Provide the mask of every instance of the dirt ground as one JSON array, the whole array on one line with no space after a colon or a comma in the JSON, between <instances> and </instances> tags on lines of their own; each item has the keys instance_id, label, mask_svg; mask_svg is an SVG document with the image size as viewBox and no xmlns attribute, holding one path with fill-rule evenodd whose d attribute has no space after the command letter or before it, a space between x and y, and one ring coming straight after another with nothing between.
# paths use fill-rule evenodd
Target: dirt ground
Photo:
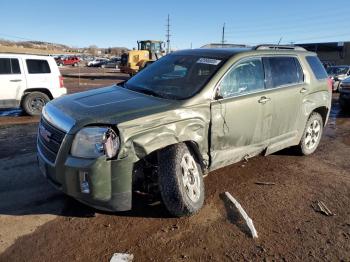
<instances>
[{"instance_id":1,"label":"dirt ground","mask_svg":"<svg viewBox=\"0 0 350 262\"><path fill-rule=\"evenodd\" d=\"M134 196L134 210L128 212L114 213L101 212L83 205L53 189L40 174L35 162L35 136L37 124L12 125L0 120L3 124L0 129L0 205L0 261L108 261L115 252L126 252L134 255L134 261L350 261L350 114L339 111L338 96L334 95L331 117L318 150L309 157L298 156L291 150L285 150L266 157L261 156L223 168L211 173L205 178L206 200L204 208L195 216L184 218L172 218L161 204L151 206L142 196ZM259 239L252 239L236 211L225 199L222 192L229 191L242 205L252 219L259 235ZM323 201L335 216L326 216L317 212L311 206L314 201ZM272 182L275 185L256 185L257 181ZM108 81L119 81L119 79L108 79ZM107 81L100 79L91 81Z\"/></svg>"}]
</instances>

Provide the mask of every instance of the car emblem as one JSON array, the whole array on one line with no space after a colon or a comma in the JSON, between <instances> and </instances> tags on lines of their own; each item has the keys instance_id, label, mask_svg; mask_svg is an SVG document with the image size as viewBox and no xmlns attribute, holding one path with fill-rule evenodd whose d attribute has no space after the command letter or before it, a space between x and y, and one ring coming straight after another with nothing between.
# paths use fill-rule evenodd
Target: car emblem
<instances>
[{"instance_id":1,"label":"car emblem","mask_svg":"<svg viewBox=\"0 0 350 262\"><path fill-rule=\"evenodd\" d=\"M39 132L42 137L45 141L50 142L51 133L46 129L45 128L44 126L40 125L39 128Z\"/></svg>"}]
</instances>

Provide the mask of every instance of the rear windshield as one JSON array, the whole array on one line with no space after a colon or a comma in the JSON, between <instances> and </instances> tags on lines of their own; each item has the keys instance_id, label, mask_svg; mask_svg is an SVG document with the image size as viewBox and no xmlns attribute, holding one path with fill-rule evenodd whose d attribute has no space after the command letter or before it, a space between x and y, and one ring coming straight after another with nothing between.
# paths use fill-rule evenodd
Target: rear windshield
<instances>
[{"instance_id":1,"label":"rear windshield","mask_svg":"<svg viewBox=\"0 0 350 262\"><path fill-rule=\"evenodd\" d=\"M135 91L169 99L185 99L191 97L200 91L203 87L210 79L224 62L222 59L204 57L196 55L167 55L144 69L125 83L124 87Z\"/></svg>"},{"instance_id":2,"label":"rear windshield","mask_svg":"<svg viewBox=\"0 0 350 262\"><path fill-rule=\"evenodd\" d=\"M312 70L315 76L318 80L325 79L328 77L327 73L325 69L320 61L317 56L307 56L306 59Z\"/></svg>"}]
</instances>

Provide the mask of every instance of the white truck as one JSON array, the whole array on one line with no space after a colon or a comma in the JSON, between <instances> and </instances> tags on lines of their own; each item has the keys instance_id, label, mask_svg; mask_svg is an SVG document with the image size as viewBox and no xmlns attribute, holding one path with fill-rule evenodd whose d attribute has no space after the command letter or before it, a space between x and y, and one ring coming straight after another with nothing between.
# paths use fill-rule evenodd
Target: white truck
<instances>
[{"instance_id":1,"label":"white truck","mask_svg":"<svg viewBox=\"0 0 350 262\"><path fill-rule=\"evenodd\" d=\"M0 53L0 108L4 108L21 107L28 115L40 115L42 109L46 103L53 99L61 96L67 93L67 89L64 87L63 78L53 57L48 56L20 54Z\"/></svg>"}]
</instances>

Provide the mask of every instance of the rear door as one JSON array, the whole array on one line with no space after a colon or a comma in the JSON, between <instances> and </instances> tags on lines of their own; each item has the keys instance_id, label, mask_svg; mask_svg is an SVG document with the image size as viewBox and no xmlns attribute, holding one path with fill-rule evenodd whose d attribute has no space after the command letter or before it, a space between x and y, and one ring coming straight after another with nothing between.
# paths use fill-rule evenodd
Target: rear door
<instances>
[{"instance_id":1,"label":"rear door","mask_svg":"<svg viewBox=\"0 0 350 262\"><path fill-rule=\"evenodd\" d=\"M27 86L29 89L32 88L43 88L50 89L52 85L52 71L48 62L46 59L36 58L27 58L24 62L26 68L27 74Z\"/></svg>"},{"instance_id":2,"label":"rear door","mask_svg":"<svg viewBox=\"0 0 350 262\"><path fill-rule=\"evenodd\" d=\"M302 102L303 98L308 91L307 86L304 82L303 72L301 66L297 57L291 56L276 56L274 57L266 57L263 59L266 72L266 85L267 91L266 95L271 99L272 113L272 120L270 134L270 145L276 146L274 151L285 147L285 144L295 139L298 133L298 120L301 114Z\"/></svg>"},{"instance_id":3,"label":"rear door","mask_svg":"<svg viewBox=\"0 0 350 262\"><path fill-rule=\"evenodd\" d=\"M264 72L262 58L251 58L242 60L233 66L226 74L218 85L219 88L217 98L211 104L210 154L211 158L211 170L239 161L245 156L253 156L259 153L266 147L267 133L271 124L270 103L269 99L265 95Z\"/></svg>"},{"instance_id":4,"label":"rear door","mask_svg":"<svg viewBox=\"0 0 350 262\"><path fill-rule=\"evenodd\" d=\"M4 108L9 107L13 107L18 106L21 98L22 92L26 84L25 77L23 73L23 69L22 64L19 58L15 57L0 57L0 107Z\"/></svg>"}]
</instances>

